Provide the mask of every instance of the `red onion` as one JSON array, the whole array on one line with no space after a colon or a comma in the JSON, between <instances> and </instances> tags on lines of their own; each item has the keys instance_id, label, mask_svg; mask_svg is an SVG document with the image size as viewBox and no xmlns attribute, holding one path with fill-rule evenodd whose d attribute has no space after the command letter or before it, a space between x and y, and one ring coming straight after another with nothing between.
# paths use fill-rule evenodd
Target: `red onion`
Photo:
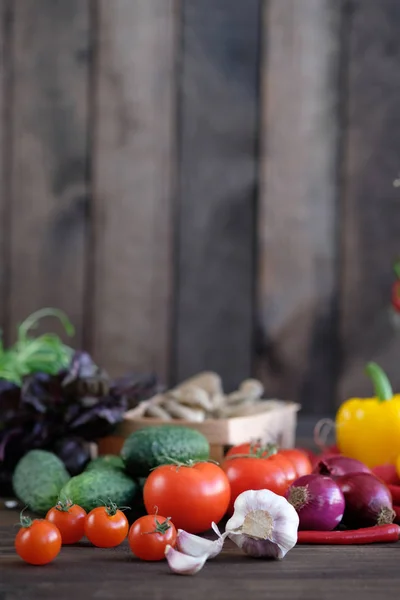
<instances>
[{"instance_id":1,"label":"red onion","mask_svg":"<svg viewBox=\"0 0 400 600\"><path fill-rule=\"evenodd\" d=\"M345 508L345 502L343 494L337 483L332 478L317 474L310 474L298 478L289 488L287 494L287 499L295 508L299 516L299 530L316 530L329 531L334 529L341 522Z\"/></svg>"},{"instance_id":2,"label":"red onion","mask_svg":"<svg viewBox=\"0 0 400 600\"><path fill-rule=\"evenodd\" d=\"M393 508L391 493L384 483L372 474L364 473L354 473L338 477L336 480L345 498L345 506L344 522L349 525L363 527L392 523L394 519L395 515Z\"/></svg>"},{"instance_id":3,"label":"red onion","mask_svg":"<svg viewBox=\"0 0 400 600\"><path fill-rule=\"evenodd\" d=\"M333 477L336 477L352 473L358 473L362 472L371 474L371 470L363 463L361 461L340 455L331 455L323 458L318 462L313 472Z\"/></svg>"}]
</instances>

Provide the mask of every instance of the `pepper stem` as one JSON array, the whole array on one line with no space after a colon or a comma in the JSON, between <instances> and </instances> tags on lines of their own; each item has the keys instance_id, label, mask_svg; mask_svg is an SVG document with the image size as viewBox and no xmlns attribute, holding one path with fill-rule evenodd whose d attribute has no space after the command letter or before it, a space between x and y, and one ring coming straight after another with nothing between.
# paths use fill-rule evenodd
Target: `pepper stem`
<instances>
[{"instance_id":1,"label":"pepper stem","mask_svg":"<svg viewBox=\"0 0 400 600\"><path fill-rule=\"evenodd\" d=\"M384 371L381 368L381 367L374 362L369 362L366 367L366 373L371 379L374 386L375 395L380 402L391 400L393 396L393 392L392 387L388 378Z\"/></svg>"}]
</instances>

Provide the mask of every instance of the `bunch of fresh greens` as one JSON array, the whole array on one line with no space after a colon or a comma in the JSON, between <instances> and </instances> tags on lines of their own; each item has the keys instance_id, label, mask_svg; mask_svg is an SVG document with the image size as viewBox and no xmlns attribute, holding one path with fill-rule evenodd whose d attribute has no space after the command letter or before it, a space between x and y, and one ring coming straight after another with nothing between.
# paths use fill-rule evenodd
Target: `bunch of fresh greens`
<instances>
[{"instance_id":1,"label":"bunch of fresh greens","mask_svg":"<svg viewBox=\"0 0 400 600\"><path fill-rule=\"evenodd\" d=\"M46 449L55 452L64 462L71 475L80 472L89 458L87 442L94 441L112 432L116 424L122 420L126 410L158 392L160 388L156 375L152 373L129 373L121 379L111 379L107 373L95 363L87 352L70 348L56 334L48 333L33 338L32 332L42 318L52 316L58 318L70 336L75 330L63 311L46 308L31 315L18 327L18 338L15 344L8 349L0 348L0 495L6 489L17 461L28 451L35 448Z\"/></svg>"},{"instance_id":2,"label":"bunch of fresh greens","mask_svg":"<svg viewBox=\"0 0 400 600\"><path fill-rule=\"evenodd\" d=\"M5 349L0 338L0 378L21 386L24 376L39 372L54 375L69 365L73 352L71 348L63 343L59 336L53 333L45 333L35 338L30 335L31 330L36 328L40 319L51 316L58 318L69 336L74 335L74 328L68 318L62 310L47 308L35 312L31 315L17 328L17 341L9 349Z\"/></svg>"}]
</instances>

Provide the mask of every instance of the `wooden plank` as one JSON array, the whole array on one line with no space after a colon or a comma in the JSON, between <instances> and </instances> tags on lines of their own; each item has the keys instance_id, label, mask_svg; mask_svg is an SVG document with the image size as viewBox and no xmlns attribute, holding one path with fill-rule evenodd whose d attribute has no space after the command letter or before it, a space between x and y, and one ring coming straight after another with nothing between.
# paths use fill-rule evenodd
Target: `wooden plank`
<instances>
[{"instance_id":1,"label":"wooden plank","mask_svg":"<svg viewBox=\"0 0 400 600\"><path fill-rule=\"evenodd\" d=\"M253 328L254 227L255 207L258 79L258 33L260 0L201 0L184 0L183 5L182 58L180 200L179 205L177 319L176 327L175 382L204 370L215 370L221 375L226 389L232 389L251 372Z\"/></svg>"},{"instance_id":2,"label":"wooden plank","mask_svg":"<svg viewBox=\"0 0 400 600\"><path fill-rule=\"evenodd\" d=\"M335 305L337 292L335 232L336 172L338 137L337 100L340 15L340 3L333 0L271 0L264 21L264 47L262 61L262 149L260 178L258 299L259 339L257 373L265 383L267 394L302 403L303 412L323 414L332 407L337 354L335 339Z\"/></svg>"},{"instance_id":3,"label":"wooden plank","mask_svg":"<svg viewBox=\"0 0 400 600\"><path fill-rule=\"evenodd\" d=\"M167 379L172 275L172 198L174 161L175 65L177 13L175 0L117 0L99 0L98 5L98 48L96 82L96 107L94 161L94 232L93 261L95 277L93 284L93 348L95 357L113 373L118 374L126 371L154 369L163 379Z\"/></svg>"},{"instance_id":4,"label":"wooden plank","mask_svg":"<svg viewBox=\"0 0 400 600\"><path fill-rule=\"evenodd\" d=\"M214 559L208 560L201 571L192 578L173 575L166 561L142 561L132 554L127 540L117 547L98 550L85 539L75 545L64 545L54 562L46 568L27 567L15 553L14 542L19 515L17 510L0 510L0 592L4 600L21 599L66 600L88 598L130 600L134 597L168 600L175 598L186 598L190 600L203 600L208 597L220 600L241 600L248 598L262 600L269 596L275 600L338 600L352 600L360 596L361 587L363 600L376 600L384 594L385 600L397 600L400 581L399 562L400 542L359 546L312 546L298 545L288 552L283 560L261 560L248 557L230 540L226 539L221 554ZM208 536L215 540L215 535L212 531Z\"/></svg>"},{"instance_id":5,"label":"wooden plank","mask_svg":"<svg viewBox=\"0 0 400 600\"><path fill-rule=\"evenodd\" d=\"M349 27L348 90L346 162L343 174L344 185L342 241L342 274L341 331L343 350L343 370L337 399L338 404L350 395L371 395L372 388L364 373L366 361L375 360L389 373L396 391L400 389L400 372L398 366L400 351L400 337L398 329L393 327L389 312L391 284L393 280L392 264L399 254L400 208L400 191L392 185L400 170L400 150L398 144L400 133L399 105L400 101L400 76L399 72L400 48L398 41L400 22L400 6L396 0L356 0L352 4Z\"/></svg>"},{"instance_id":6,"label":"wooden plank","mask_svg":"<svg viewBox=\"0 0 400 600\"><path fill-rule=\"evenodd\" d=\"M9 312L12 332L20 321L33 311L44 306L63 308L77 327L77 334L74 343L81 346L85 271L85 231L87 204L88 107L87 102L88 78L89 24L88 0L25 0L14 4L14 39L13 52L14 74L13 107L14 112L13 137L11 142L12 164L11 263L11 280Z\"/></svg>"},{"instance_id":7,"label":"wooden plank","mask_svg":"<svg viewBox=\"0 0 400 600\"><path fill-rule=\"evenodd\" d=\"M4 177L5 173L4 164L4 149L6 145L6 137L5 130L6 122L5 101L6 88L9 77L8 42L9 36L7 26L8 8L5 0L0 0L0 333L3 338L5 336L6 312L6 301L7 255L7 234L6 230L7 216L7 194L6 183Z\"/></svg>"}]
</instances>

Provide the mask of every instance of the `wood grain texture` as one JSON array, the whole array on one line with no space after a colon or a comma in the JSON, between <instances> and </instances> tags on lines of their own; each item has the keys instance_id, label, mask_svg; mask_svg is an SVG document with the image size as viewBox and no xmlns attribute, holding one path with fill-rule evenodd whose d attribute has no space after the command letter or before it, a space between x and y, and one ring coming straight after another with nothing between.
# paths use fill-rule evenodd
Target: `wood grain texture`
<instances>
[{"instance_id":1,"label":"wood grain texture","mask_svg":"<svg viewBox=\"0 0 400 600\"><path fill-rule=\"evenodd\" d=\"M6 319L6 309L5 300L6 296L7 258L7 234L6 230L7 216L7 196L6 183L4 177L5 172L4 167L4 151L6 140L5 130L6 122L5 100L6 88L9 71L7 57L7 8L5 0L0 0L0 334L4 338Z\"/></svg>"},{"instance_id":2,"label":"wood grain texture","mask_svg":"<svg viewBox=\"0 0 400 600\"><path fill-rule=\"evenodd\" d=\"M11 329L14 333L16 324L34 310L46 306L63 308L77 327L77 333L74 343L80 346L82 339L82 321L85 269L85 229L87 202L87 104L89 33L88 0L25 0L14 4L14 33L13 56L14 72L12 162L11 269L10 304L8 308Z\"/></svg>"},{"instance_id":3,"label":"wood grain texture","mask_svg":"<svg viewBox=\"0 0 400 600\"><path fill-rule=\"evenodd\" d=\"M258 78L258 33L260 0L249 0L244 3L240 0L184 0L183 6L181 109L181 142L177 302L175 381L179 381L202 370L215 370L221 375L226 389L232 389L251 372L253 331L253 260L255 204Z\"/></svg>"},{"instance_id":4,"label":"wood grain texture","mask_svg":"<svg viewBox=\"0 0 400 600\"><path fill-rule=\"evenodd\" d=\"M398 33L400 26L400 4L394 0L383 0L377 3L372 0L355 0L350 5L349 20L348 93L346 162L343 174L344 182L342 225L342 270L341 336L343 343L343 370L340 382L338 403L351 395L371 395L372 387L364 372L365 362L375 360L387 371L396 390L400 390L400 373L398 366L400 351L400 336L398 328L394 327L389 312L393 262L399 256L400 206L400 190L392 185L400 173L400 150L398 142L400 134L400 76L398 67L400 59L400 43Z\"/></svg>"},{"instance_id":5,"label":"wood grain texture","mask_svg":"<svg viewBox=\"0 0 400 600\"><path fill-rule=\"evenodd\" d=\"M338 138L337 122L340 3L329 0L271 0L264 16L264 48L262 60L262 154L260 162L258 297L259 338L257 372L265 383L269 395L302 403L305 412L323 414L333 403L336 362L335 326L336 276L336 169Z\"/></svg>"},{"instance_id":6,"label":"wood grain texture","mask_svg":"<svg viewBox=\"0 0 400 600\"><path fill-rule=\"evenodd\" d=\"M118 0L99 0L98 5L99 44L98 48L94 161L94 184L95 194L94 217L94 261L95 275L93 300L95 329L93 343L94 356L112 373L119 374L126 371L155 369L161 378L167 378L172 276L172 203L174 162L175 60L177 25L176 2L172 0Z\"/></svg>"},{"instance_id":7,"label":"wood grain texture","mask_svg":"<svg viewBox=\"0 0 400 600\"><path fill-rule=\"evenodd\" d=\"M74 546L64 546L55 561L47 567L35 568L24 565L14 551L15 524L19 517L16 511L0 511L0 596L6 600L53 600L88 599L99 598L104 600L142 598L153 600L171 600L175 598L186 598L190 600L202 600L207 597L217 600L242 600L250 597L254 600L265 600L266 594L275 600L352 600L362 592L362 600L378 600L384 592L385 600L397 600L400 581L400 543L380 544L369 546L296 546L280 561L268 561L246 557L230 540L226 540L222 554L206 563L203 569L193 577L172 575L166 561L152 563L137 560L132 554L126 541L116 549L95 549L85 540Z\"/></svg>"}]
</instances>

